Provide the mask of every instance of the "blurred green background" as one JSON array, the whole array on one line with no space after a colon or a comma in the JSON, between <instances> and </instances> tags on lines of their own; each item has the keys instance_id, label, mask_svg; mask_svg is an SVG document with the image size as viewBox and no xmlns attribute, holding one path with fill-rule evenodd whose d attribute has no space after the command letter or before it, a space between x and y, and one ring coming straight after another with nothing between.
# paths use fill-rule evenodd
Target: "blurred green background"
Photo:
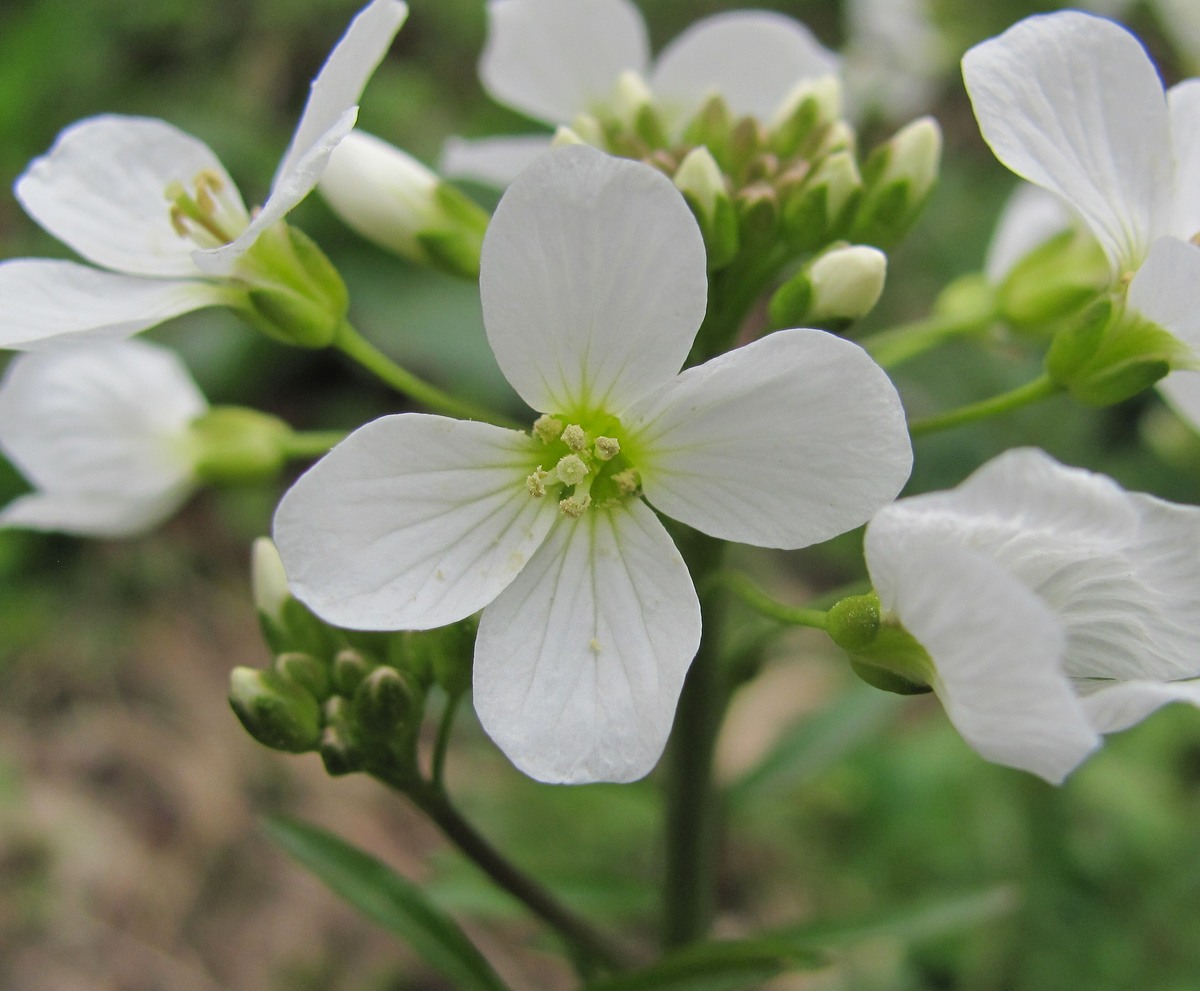
<instances>
[{"instance_id":1,"label":"blurred green background","mask_svg":"<svg viewBox=\"0 0 1200 991\"><path fill-rule=\"evenodd\" d=\"M515 988L570 988L568 972L517 909L488 888L396 800L364 781L324 779L317 760L264 753L240 729L223 700L230 667L265 663L246 588L247 542L267 529L278 489L203 494L158 534L122 544L10 532L0 535L0 989L194 989L438 989L446 986L269 847L254 824L262 811L285 810L322 823L389 860L458 914ZM721 742L721 771L730 788L720 931L731 936L782 923L886 917L901 924L865 928L828 970L772 987L856 991L1195 991L1200 977L1200 716L1179 706L1114 739L1061 789L983 762L956 737L934 701L895 699L858 685L819 637L789 637L736 703ZM6 0L0 10L0 179L6 187L66 124L100 111L160 116L209 142L252 201L264 194L317 67L359 4L350 0ZM484 830L581 908L626 925L652 922L660 861L657 782L556 790L524 781L465 719L451 760L450 785ZM1004 447L1036 443L1066 462L1109 472L1126 485L1185 502L1200 502L1200 443L1150 396L1098 413L1057 401L995 423L920 441L911 492L950 485ZM348 233L314 196L292 218L324 247L350 283L355 323L383 348L426 375L504 404L513 401L485 346L475 287L400 264ZM484 33L483 0L412 0L412 16L366 94L359 124L434 164L444 138L534 129L484 96L473 71ZM267 407L302 428L348 428L397 408L395 397L332 355L278 349L224 313L200 313L152 333L182 350L212 402ZM994 219L1013 182L982 145L958 81L951 72L931 108L946 129L946 169L925 218L892 259L888 290L865 330L922 316L943 284L979 265ZM905 367L897 382L914 414L946 408L1027 380L1037 356L1001 340L989 347L953 346ZM747 562L793 600L862 576L857 534L785 559L747 554ZM955 53L1045 5L1018 0L938 0L935 10ZM65 254L6 196L0 199L0 257ZM656 49L697 17L745 3L643 1ZM832 48L845 41L844 13L836 2L761 3L803 19ZM1171 81L1187 62L1149 10L1129 14ZM21 492L24 483L5 466L0 497ZM880 123L867 128L867 144L889 132Z\"/></svg>"}]
</instances>

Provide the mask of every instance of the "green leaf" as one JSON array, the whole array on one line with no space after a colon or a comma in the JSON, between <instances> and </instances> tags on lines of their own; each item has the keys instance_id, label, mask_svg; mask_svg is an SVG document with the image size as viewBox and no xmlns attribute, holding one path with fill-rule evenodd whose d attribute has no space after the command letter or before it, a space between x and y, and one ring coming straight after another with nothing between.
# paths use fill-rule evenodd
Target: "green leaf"
<instances>
[{"instance_id":1,"label":"green leaf","mask_svg":"<svg viewBox=\"0 0 1200 991\"><path fill-rule=\"evenodd\" d=\"M268 817L263 824L271 839L359 911L410 944L428 964L449 979L460 991L508 991L507 987L454 921L428 899L418 887L394 872L380 861L324 830L293 820L280 817Z\"/></svg>"},{"instance_id":2,"label":"green leaf","mask_svg":"<svg viewBox=\"0 0 1200 991\"><path fill-rule=\"evenodd\" d=\"M816 947L831 949L882 937L894 939L906 944L911 944L956 933L1010 914L1019 906L1019 892L1013 885L1001 884L963 895L945 896L926 900L896 909L890 909L848 922L815 922L772 932L770 938L788 945Z\"/></svg>"},{"instance_id":3,"label":"green leaf","mask_svg":"<svg viewBox=\"0 0 1200 991\"><path fill-rule=\"evenodd\" d=\"M754 939L741 941L721 941L696 944L669 954L650 966L634 972L622 974L587 985L585 991L734 991L755 988L766 980L789 971L818 969L826 964L826 958L809 948L795 945L791 942L771 939Z\"/></svg>"},{"instance_id":4,"label":"green leaf","mask_svg":"<svg viewBox=\"0 0 1200 991\"><path fill-rule=\"evenodd\" d=\"M763 759L730 786L727 796L730 807L735 810L746 803L767 794L793 788L828 770L855 749L883 731L897 712L896 696L870 688L856 686L848 691L834 704L811 716L804 718L792 727Z\"/></svg>"}]
</instances>

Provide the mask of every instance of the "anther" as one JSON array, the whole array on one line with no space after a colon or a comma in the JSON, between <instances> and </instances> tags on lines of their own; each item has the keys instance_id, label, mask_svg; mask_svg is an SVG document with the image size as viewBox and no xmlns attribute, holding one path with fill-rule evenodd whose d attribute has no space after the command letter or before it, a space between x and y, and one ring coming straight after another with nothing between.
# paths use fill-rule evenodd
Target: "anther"
<instances>
[{"instance_id":1,"label":"anther","mask_svg":"<svg viewBox=\"0 0 1200 991\"><path fill-rule=\"evenodd\" d=\"M588 467L577 454L569 454L560 459L555 468L555 473L561 482L567 485L575 485L582 481L589 471Z\"/></svg>"},{"instance_id":2,"label":"anther","mask_svg":"<svg viewBox=\"0 0 1200 991\"><path fill-rule=\"evenodd\" d=\"M545 471L540 464L536 470L527 477L526 482L527 491L535 498L540 498L544 496L546 492L546 482L552 477L550 472Z\"/></svg>"},{"instance_id":3,"label":"anther","mask_svg":"<svg viewBox=\"0 0 1200 991\"><path fill-rule=\"evenodd\" d=\"M544 413L535 420L532 428L534 435L546 445L559 438L564 428L563 421Z\"/></svg>"},{"instance_id":4,"label":"anther","mask_svg":"<svg viewBox=\"0 0 1200 991\"><path fill-rule=\"evenodd\" d=\"M608 461L620 453L620 446L619 441L615 438L601 436L596 438L595 445L595 451L596 457L603 461Z\"/></svg>"},{"instance_id":5,"label":"anther","mask_svg":"<svg viewBox=\"0 0 1200 991\"><path fill-rule=\"evenodd\" d=\"M587 437L585 432L582 427L577 424L570 424L563 429L561 436L562 441L572 450L578 452L583 450L587 444Z\"/></svg>"}]
</instances>

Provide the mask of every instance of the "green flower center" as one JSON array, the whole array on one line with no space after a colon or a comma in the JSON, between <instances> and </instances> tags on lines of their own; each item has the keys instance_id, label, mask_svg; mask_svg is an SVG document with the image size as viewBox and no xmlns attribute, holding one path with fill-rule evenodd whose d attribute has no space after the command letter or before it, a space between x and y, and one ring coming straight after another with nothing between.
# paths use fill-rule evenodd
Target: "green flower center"
<instances>
[{"instance_id":1,"label":"green flower center","mask_svg":"<svg viewBox=\"0 0 1200 991\"><path fill-rule=\"evenodd\" d=\"M532 434L543 445L544 457L525 481L530 497L539 499L549 497L557 498L561 514L571 518L580 518L590 507L604 508L636 495L640 487L639 475L620 446L621 424L614 418L609 418L589 429L556 416L542 415L533 423Z\"/></svg>"}]
</instances>

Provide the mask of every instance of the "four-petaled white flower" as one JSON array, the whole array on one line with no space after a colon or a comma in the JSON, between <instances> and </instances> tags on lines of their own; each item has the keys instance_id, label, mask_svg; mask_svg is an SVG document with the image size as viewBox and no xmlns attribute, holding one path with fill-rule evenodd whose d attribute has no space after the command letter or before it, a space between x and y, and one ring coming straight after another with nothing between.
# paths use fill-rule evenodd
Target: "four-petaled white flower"
<instances>
[{"instance_id":1,"label":"four-petaled white flower","mask_svg":"<svg viewBox=\"0 0 1200 991\"><path fill-rule=\"evenodd\" d=\"M352 130L357 114L356 101L408 13L401 0L373 0L353 21L318 74L293 139L278 168L266 203L251 215L217 156L202 142L157 119L107 115L87 119L65 129L47 155L34 161L16 184L16 194L26 211L45 229L99 268L60 260L18 259L0 263L0 295L6 306L0 325L0 348L29 349L86 338L122 338L197 308L238 302L238 264L263 233L277 223L314 188L336 144Z\"/></svg>"},{"instance_id":2,"label":"four-petaled white flower","mask_svg":"<svg viewBox=\"0 0 1200 991\"><path fill-rule=\"evenodd\" d=\"M478 72L486 90L495 100L549 126L569 126L584 113L605 121L621 115L621 103L648 97L674 136L711 95L721 95L734 116L752 115L765 121L782 109L799 84L837 72L838 58L817 42L807 28L790 18L770 11L737 11L698 20L651 61L646 27L637 8L628 0L488 0L489 31ZM446 145L442 166L445 173L505 185L550 144L550 136L524 136L471 141L453 140Z\"/></svg>"},{"instance_id":3,"label":"four-petaled white flower","mask_svg":"<svg viewBox=\"0 0 1200 991\"><path fill-rule=\"evenodd\" d=\"M714 537L777 548L805 547L857 526L898 493L910 470L911 453L900 400L886 375L854 344L818 330L788 329L679 373L706 308L705 250L690 209L666 177L650 167L576 146L550 151L518 177L501 200L483 245L481 288L486 334L503 371L525 401L541 414L530 433L422 414L390 415L358 429L298 481L281 502L273 528L294 594L327 621L354 629L423 629L452 623L482 609L474 659L474 700L484 727L514 763L532 777L557 782L636 779L651 770L664 745L682 682L700 640L700 610L688 569L651 507Z\"/></svg>"},{"instance_id":4,"label":"four-petaled white flower","mask_svg":"<svg viewBox=\"0 0 1200 991\"><path fill-rule=\"evenodd\" d=\"M1200 509L1125 491L1105 476L1063 466L1036 449L1015 449L984 465L956 489L903 499L879 512L867 527L865 550L868 567L886 617L892 615L921 643L932 659L931 681L956 729L988 760L1031 771L1057 784L1100 743L1099 734L1125 729L1169 701L1200 702Z\"/></svg>"},{"instance_id":5,"label":"four-petaled white flower","mask_svg":"<svg viewBox=\"0 0 1200 991\"><path fill-rule=\"evenodd\" d=\"M983 136L1001 162L1017 174L1059 196L1089 227L1111 262L1116 287L1128 283L1128 304L1145 318L1169 331L1190 350L1192 360L1200 366L1200 248L1190 241L1200 232L1200 80L1188 80L1164 92L1160 77L1139 41L1121 26L1107 19L1073 11L1028 17L1001 35L969 50L963 60L963 75ZM1159 384L1169 398L1196 390L1197 373L1186 369L1173 372Z\"/></svg>"},{"instance_id":6,"label":"four-petaled white flower","mask_svg":"<svg viewBox=\"0 0 1200 991\"><path fill-rule=\"evenodd\" d=\"M10 364L0 385L0 449L36 488L34 492L17 498L0 512L0 525L105 537L126 537L151 529L173 513L196 488L194 450L189 441L188 428L209 406L176 354L166 349L135 340L95 343L17 356Z\"/></svg>"}]
</instances>

